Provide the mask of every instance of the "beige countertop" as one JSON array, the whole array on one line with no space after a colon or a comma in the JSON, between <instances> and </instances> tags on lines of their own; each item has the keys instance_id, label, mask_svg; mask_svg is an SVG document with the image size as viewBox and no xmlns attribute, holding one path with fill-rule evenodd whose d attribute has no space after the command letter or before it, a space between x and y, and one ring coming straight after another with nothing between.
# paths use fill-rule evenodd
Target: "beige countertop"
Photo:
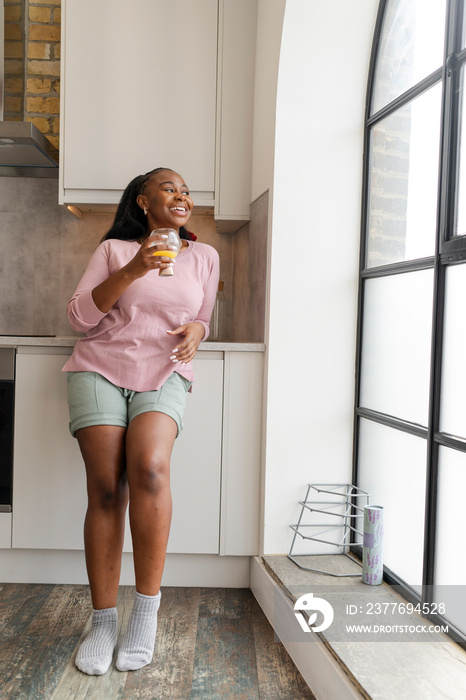
<instances>
[{"instance_id":1,"label":"beige countertop","mask_svg":"<svg viewBox=\"0 0 466 700\"><path fill-rule=\"evenodd\" d=\"M73 336L42 336L38 337L30 336L0 336L0 347L36 346L37 347L73 347L80 338ZM265 349L265 345L261 343L207 341L200 344L199 350L206 351L222 351L251 352L263 352Z\"/></svg>"}]
</instances>

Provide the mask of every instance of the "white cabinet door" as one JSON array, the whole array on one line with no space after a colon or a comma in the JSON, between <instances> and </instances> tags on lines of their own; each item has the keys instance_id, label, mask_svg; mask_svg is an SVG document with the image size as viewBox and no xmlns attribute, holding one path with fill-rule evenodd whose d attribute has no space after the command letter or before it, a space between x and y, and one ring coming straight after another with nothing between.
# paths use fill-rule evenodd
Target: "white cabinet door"
<instances>
[{"instance_id":1,"label":"white cabinet door","mask_svg":"<svg viewBox=\"0 0 466 700\"><path fill-rule=\"evenodd\" d=\"M19 347L16 360L15 426L14 439L13 520L12 548L75 549L83 549L83 525L86 506L86 489L84 468L77 442L71 436L68 429L68 414L66 394L66 375L60 371L69 356L69 349L56 349L53 354L46 354L45 350L38 354L22 354Z\"/></svg>"},{"instance_id":2,"label":"white cabinet door","mask_svg":"<svg viewBox=\"0 0 466 700\"><path fill-rule=\"evenodd\" d=\"M171 479L173 506L173 516L168 546L168 551L172 553L194 552L199 553L219 553L220 507L220 487L222 454L223 392L223 352L197 352L194 364L195 380L192 393L188 394L184 422L184 428L175 443L171 465Z\"/></svg>"},{"instance_id":3,"label":"white cabinet door","mask_svg":"<svg viewBox=\"0 0 466 700\"><path fill-rule=\"evenodd\" d=\"M11 548L11 529L12 515L9 511L8 513L0 512L0 549L6 548L9 549Z\"/></svg>"},{"instance_id":4,"label":"white cabinet door","mask_svg":"<svg viewBox=\"0 0 466 700\"><path fill-rule=\"evenodd\" d=\"M215 217L218 229L223 232L235 231L245 222L249 220L249 210L251 199L254 93L257 10L257 0L219 0L219 78L217 108L217 137L215 203Z\"/></svg>"},{"instance_id":5,"label":"white cabinet door","mask_svg":"<svg viewBox=\"0 0 466 700\"><path fill-rule=\"evenodd\" d=\"M262 438L263 353L255 352L225 352L225 359L222 491L221 543L220 553L226 555L259 555L259 526L260 476Z\"/></svg>"},{"instance_id":6,"label":"white cabinet door","mask_svg":"<svg viewBox=\"0 0 466 700\"><path fill-rule=\"evenodd\" d=\"M82 531L86 505L85 473L77 442L69 435L66 393L66 375L60 371L69 355L68 349L44 349L20 348L17 357L13 507L13 548L83 549ZM219 526L222 412L223 353L199 352L194 364L196 384L188 398L184 430L176 442L172 462L172 488L174 511L168 551L184 553L217 553L219 548ZM130 538L127 532L126 549L130 548Z\"/></svg>"},{"instance_id":7,"label":"white cabinet door","mask_svg":"<svg viewBox=\"0 0 466 700\"><path fill-rule=\"evenodd\" d=\"M178 0L174 2L162 0L62 0L62 86L60 148L61 159L61 203L100 202L118 203L122 191L133 177L159 166L169 167L181 173L192 190L195 200L212 202L214 187L217 59L217 0Z\"/></svg>"}]
</instances>

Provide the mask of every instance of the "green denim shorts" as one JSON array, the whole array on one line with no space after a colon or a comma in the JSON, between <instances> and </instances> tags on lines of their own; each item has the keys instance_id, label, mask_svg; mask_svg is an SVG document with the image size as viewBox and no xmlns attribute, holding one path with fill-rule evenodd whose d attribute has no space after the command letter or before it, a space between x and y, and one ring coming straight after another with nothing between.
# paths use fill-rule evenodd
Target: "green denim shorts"
<instances>
[{"instance_id":1,"label":"green denim shorts","mask_svg":"<svg viewBox=\"0 0 466 700\"><path fill-rule=\"evenodd\" d=\"M67 372L68 388L68 402L70 418L69 428L72 436L76 437L76 431L82 428L97 425L111 425L127 427L132 419L138 415L147 412L161 412L171 417L177 425L177 437L183 428L183 416L186 404L186 395L192 383L174 371L159 390L138 392L118 387L98 373L89 371Z\"/></svg>"}]
</instances>

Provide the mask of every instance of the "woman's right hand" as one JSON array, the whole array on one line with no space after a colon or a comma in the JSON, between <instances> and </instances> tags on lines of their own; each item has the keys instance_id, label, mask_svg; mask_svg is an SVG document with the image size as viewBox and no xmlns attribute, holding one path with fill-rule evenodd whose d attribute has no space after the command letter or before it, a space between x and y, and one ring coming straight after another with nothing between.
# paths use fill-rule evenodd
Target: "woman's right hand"
<instances>
[{"instance_id":1,"label":"woman's right hand","mask_svg":"<svg viewBox=\"0 0 466 700\"><path fill-rule=\"evenodd\" d=\"M153 243L155 236L144 241L135 255L130 262L92 290L92 295L94 302L99 310L103 313L107 313L114 305L120 297L135 280L144 276L151 270L158 269L162 269L171 266L173 262L172 258L166 257L154 256L151 247L151 241Z\"/></svg>"},{"instance_id":2,"label":"woman's right hand","mask_svg":"<svg viewBox=\"0 0 466 700\"><path fill-rule=\"evenodd\" d=\"M164 233L147 237L132 260L125 266L125 270L136 279L144 276L151 270L157 269L158 270L172 267L174 260L168 257L154 255L153 247L155 242L160 242L168 238Z\"/></svg>"}]
</instances>

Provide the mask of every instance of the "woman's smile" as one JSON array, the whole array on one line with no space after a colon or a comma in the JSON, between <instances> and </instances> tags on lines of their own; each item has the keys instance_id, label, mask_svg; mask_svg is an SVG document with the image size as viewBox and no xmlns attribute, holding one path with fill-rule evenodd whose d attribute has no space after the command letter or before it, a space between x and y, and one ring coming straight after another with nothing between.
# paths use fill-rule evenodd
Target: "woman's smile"
<instances>
[{"instance_id":1,"label":"woman's smile","mask_svg":"<svg viewBox=\"0 0 466 700\"><path fill-rule=\"evenodd\" d=\"M187 208L184 206L178 206L174 207L170 207L170 211L174 213L175 214L183 215L184 216L187 212Z\"/></svg>"}]
</instances>

